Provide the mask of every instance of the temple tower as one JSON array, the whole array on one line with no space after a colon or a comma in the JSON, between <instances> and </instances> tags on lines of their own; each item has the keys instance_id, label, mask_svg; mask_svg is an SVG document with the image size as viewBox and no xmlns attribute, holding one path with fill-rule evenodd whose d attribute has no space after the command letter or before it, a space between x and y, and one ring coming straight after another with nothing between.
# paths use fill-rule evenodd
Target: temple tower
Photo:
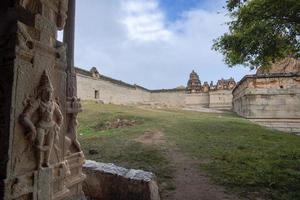
<instances>
[{"instance_id":1,"label":"temple tower","mask_svg":"<svg viewBox=\"0 0 300 200\"><path fill-rule=\"evenodd\" d=\"M201 91L201 82L197 73L193 70L190 75L189 82L188 80L187 87L187 92L190 93L200 93Z\"/></svg>"}]
</instances>

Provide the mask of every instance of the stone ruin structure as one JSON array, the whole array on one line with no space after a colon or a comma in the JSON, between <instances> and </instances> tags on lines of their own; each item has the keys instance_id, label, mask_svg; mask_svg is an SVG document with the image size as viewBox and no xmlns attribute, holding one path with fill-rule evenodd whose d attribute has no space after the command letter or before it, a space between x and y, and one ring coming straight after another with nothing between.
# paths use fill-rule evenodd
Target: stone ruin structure
<instances>
[{"instance_id":1,"label":"stone ruin structure","mask_svg":"<svg viewBox=\"0 0 300 200\"><path fill-rule=\"evenodd\" d=\"M213 88L219 90L223 90L227 89L230 90L234 89L234 88L236 85L236 83L234 79L232 78L225 80L224 79L218 80L217 85Z\"/></svg>"},{"instance_id":2,"label":"stone ruin structure","mask_svg":"<svg viewBox=\"0 0 300 200\"><path fill-rule=\"evenodd\" d=\"M76 68L78 92L78 96L82 99L87 100L93 100L100 101L104 103L122 104L126 105L139 104L155 106L178 107L190 107L197 108L201 107L219 109L225 109L230 110L232 107L232 91L236 84L232 78L226 80L220 79L215 86L212 81L209 86L208 82L206 82L202 85L198 75L194 70L190 75L190 78L186 87L179 87L172 89L149 90L138 85L132 85L100 74L94 66L89 72L80 68Z\"/></svg>"},{"instance_id":3,"label":"stone ruin structure","mask_svg":"<svg viewBox=\"0 0 300 200\"><path fill-rule=\"evenodd\" d=\"M186 89L185 104L190 107L200 106L203 107L207 107L217 109L225 109L230 110L232 107L232 93L233 88L237 85L233 78L225 80L225 79L218 80L216 86L211 81L210 85L206 81L201 86L201 82L197 73L193 70L190 75L190 78L187 85Z\"/></svg>"},{"instance_id":4,"label":"stone ruin structure","mask_svg":"<svg viewBox=\"0 0 300 200\"><path fill-rule=\"evenodd\" d=\"M73 68L74 14L75 10L75 0L59 0L2 0L0 8L0 90L0 179L0 199L11 200L25 200L29 199L44 200L79 199L84 199L82 186L85 176L82 172L82 166L84 162L84 156L76 137L77 114L81 111L80 101L76 96L76 75ZM57 41L57 30L64 30L64 43Z\"/></svg>"},{"instance_id":5,"label":"stone ruin structure","mask_svg":"<svg viewBox=\"0 0 300 200\"><path fill-rule=\"evenodd\" d=\"M300 60L290 57L272 65L269 69L259 68L255 75L247 75L240 81L233 91L233 110L239 115L265 126L283 131L295 133L300 133Z\"/></svg>"},{"instance_id":6,"label":"stone ruin structure","mask_svg":"<svg viewBox=\"0 0 300 200\"><path fill-rule=\"evenodd\" d=\"M206 92L220 90L233 90L236 85L236 83L234 79L232 78L224 80L226 79L224 79L218 80L216 85L213 84L213 82L212 80L209 86L208 82L204 82L203 86L202 84L201 86L201 82L197 73L193 70L190 75L190 78L187 85L186 89L187 93L191 94L196 93Z\"/></svg>"},{"instance_id":7,"label":"stone ruin structure","mask_svg":"<svg viewBox=\"0 0 300 200\"><path fill-rule=\"evenodd\" d=\"M90 71L93 77L96 78L100 78L100 74L97 69L96 67L92 67Z\"/></svg>"}]
</instances>

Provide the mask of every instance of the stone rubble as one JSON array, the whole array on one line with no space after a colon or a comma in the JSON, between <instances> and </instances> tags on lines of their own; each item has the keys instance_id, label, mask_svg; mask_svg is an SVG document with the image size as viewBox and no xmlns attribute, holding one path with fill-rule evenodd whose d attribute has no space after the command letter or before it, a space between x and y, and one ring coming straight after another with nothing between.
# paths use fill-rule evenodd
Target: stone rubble
<instances>
[{"instance_id":1,"label":"stone rubble","mask_svg":"<svg viewBox=\"0 0 300 200\"><path fill-rule=\"evenodd\" d=\"M110 129L123 128L133 126L138 122L136 120L122 119L119 118L113 121L109 121L105 122L105 129Z\"/></svg>"}]
</instances>

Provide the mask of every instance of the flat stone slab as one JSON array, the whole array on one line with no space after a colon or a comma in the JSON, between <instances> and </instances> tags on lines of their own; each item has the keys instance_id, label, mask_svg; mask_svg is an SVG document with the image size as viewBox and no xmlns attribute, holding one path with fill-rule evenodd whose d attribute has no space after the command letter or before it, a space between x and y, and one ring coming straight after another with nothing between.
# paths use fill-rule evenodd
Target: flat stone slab
<instances>
[{"instance_id":1,"label":"flat stone slab","mask_svg":"<svg viewBox=\"0 0 300 200\"><path fill-rule=\"evenodd\" d=\"M224 111L215 109L200 107L186 107L181 110L190 111L202 112L209 113L225 113Z\"/></svg>"},{"instance_id":2,"label":"flat stone slab","mask_svg":"<svg viewBox=\"0 0 300 200\"><path fill-rule=\"evenodd\" d=\"M155 174L141 170L129 169L117 166L111 163L101 163L91 160L87 160L84 165L83 170L87 177L84 183L83 188L85 195L91 200L160 200Z\"/></svg>"}]
</instances>

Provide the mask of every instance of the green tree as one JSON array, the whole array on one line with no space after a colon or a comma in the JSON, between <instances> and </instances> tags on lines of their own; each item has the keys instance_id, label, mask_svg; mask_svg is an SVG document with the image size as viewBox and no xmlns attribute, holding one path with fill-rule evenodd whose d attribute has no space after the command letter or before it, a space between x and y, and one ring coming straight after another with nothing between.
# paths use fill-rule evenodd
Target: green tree
<instances>
[{"instance_id":1,"label":"green tree","mask_svg":"<svg viewBox=\"0 0 300 200\"><path fill-rule=\"evenodd\" d=\"M228 22L229 28L229 32L218 38L214 42L213 49L220 52L224 55L225 61L230 67L241 64L249 67L252 69L257 68L261 66L267 68L271 65L270 64L288 56L300 57L300 0L227 0L227 9L231 18L231 22Z\"/></svg>"}]
</instances>

